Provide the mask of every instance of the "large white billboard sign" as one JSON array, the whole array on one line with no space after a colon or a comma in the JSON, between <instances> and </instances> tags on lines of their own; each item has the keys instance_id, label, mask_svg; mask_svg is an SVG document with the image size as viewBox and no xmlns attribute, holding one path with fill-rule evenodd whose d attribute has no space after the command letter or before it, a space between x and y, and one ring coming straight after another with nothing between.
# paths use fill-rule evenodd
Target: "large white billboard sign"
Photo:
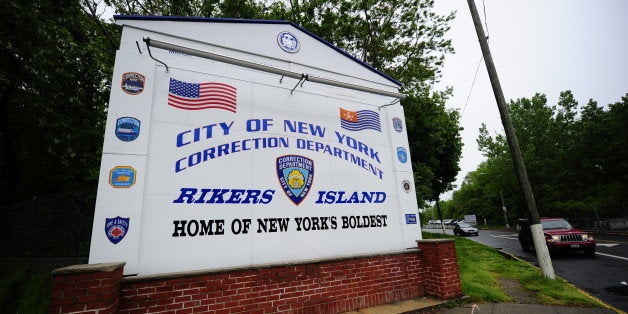
<instances>
[{"instance_id":1,"label":"large white billboard sign","mask_svg":"<svg viewBox=\"0 0 628 314\"><path fill-rule=\"evenodd\" d=\"M241 66L162 49L148 49L141 40L149 36L180 45L263 64L384 90L396 91L397 86L384 76L334 49L314 36L289 23L219 23L166 19L128 19L118 16L118 23L125 25L120 49L117 54L106 131L89 263L126 261L125 274L151 274L279 263L385 252L414 247L420 231L403 110L393 97L299 80Z\"/></svg>"}]
</instances>

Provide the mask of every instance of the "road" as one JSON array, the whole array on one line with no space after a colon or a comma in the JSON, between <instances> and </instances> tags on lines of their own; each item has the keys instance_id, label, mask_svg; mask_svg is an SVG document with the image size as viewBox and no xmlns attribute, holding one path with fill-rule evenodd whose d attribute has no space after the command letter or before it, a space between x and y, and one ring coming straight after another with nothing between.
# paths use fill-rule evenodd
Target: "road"
<instances>
[{"instance_id":1,"label":"road","mask_svg":"<svg viewBox=\"0 0 628 314\"><path fill-rule=\"evenodd\" d=\"M580 252L552 254L551 258L556 275L570 282L579 288L621 310L628 311L628 287L620 285L621 281L628 282L628 237L624 236L602 235L596 235L597 253L595 258L589 258ZM522 250L517 238L517 233L512 231L488 230L480 230L479 235L467 238L489 246L501 249L503 251L521 258L538 267L536 256L534 252L529 253ZM423 231L441 233L442 229L423 229ZM446 230L448 234L452 234L452 230Z\"/></svg>"}]
</instances>

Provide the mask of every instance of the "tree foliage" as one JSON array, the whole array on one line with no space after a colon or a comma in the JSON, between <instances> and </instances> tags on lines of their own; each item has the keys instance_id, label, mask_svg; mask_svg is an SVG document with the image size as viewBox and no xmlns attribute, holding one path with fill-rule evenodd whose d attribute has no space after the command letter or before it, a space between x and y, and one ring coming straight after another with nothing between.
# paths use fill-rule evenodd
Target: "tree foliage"
<instances>
[{"instance_id":1,"label":"tree foliage","mask_svg":"<svg viewBox=\"0 0 628 314\"><path fill-rule=\"evenodd\" d=\"M362 1L340 0L301 0L262 2L250 0L212 0L208 1L194 0L106 0L121 14L198 16L226 18L267 19L289 20L301 26L376 68L385 72L404 83L408 91L428 86L439 77L445 54L453 52L452 43L443 36L449 28L448 24L454 17L453 13L443 16L432 12L433 0L368 0Z\"/></svg>"},{"instance_id":2,"label":"tree foliage","mask_svg":"<svg viewBox=\"0 0 628 314\"><path fill-rule=\"evenodd\" d=\"M412 160L417 195L422 207L426 206L426 201L438 201L441 193L453 189L453 183L460 169L458 163L461 155L462 145L458 120L460 114L456 111L449 111L445 109L446 93L429 95L422 94L412 95L403 102L406 116L406 122Z\"/></svg>"},{"instance_id":3,"label":"tree foliage","mask_svg":"<svg viewBox=\"0 0 628 314\"><path fill-rule=\"evenodd\" d=\"M548 105L546 97L540 94L510 102L509 109L528 172L539 212L541 216L592 217L596 214L607 217L624 215L621 204L626 202L628 182L627 162L628 158L628 132L628 94L619 101L602 108L592 99L584 106L579 105L570 90L561 93L557 105ZM454 193L452 201L453 214L476 213L490 219L502 219L500 191L503 195L511 217L526 217L526 207L517 182L505 137L501 134L491 135L483 124L478 139L478 146L487 159L473 172L469 173L460 189Z\"/></svg>"},{"instance_id":4,"label":"tree foliage","mask_svg":"<svg viewBox=\"0 0 628 314\"><path fill-rule=\"evenodd\" d=\"M2 177L0 202L4 207L16 199L27 199L62 191L70 191L94 186L100 159L106 104L115 49L103 32L104 28L113 29L111 25L97 25L78 5L76 1L63 1L41 0L27 1L8 0L0 2L0 113L0 139L1 143L0 168Z\"/></svg>"}]
</instances>

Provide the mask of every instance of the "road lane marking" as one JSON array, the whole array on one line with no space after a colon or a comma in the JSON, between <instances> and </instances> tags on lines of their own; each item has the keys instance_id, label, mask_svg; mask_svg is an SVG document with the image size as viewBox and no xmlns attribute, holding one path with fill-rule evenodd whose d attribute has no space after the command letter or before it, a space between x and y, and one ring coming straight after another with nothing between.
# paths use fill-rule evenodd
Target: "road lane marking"
<instances>
[{"instance_id":1,"label":"road lane marking","mask_svg":"<svg viewBox=\"0 0 628 314\"><path fill-rule=\"evenodd\" d=\"M597 252L595 253L598 255L600 255L609 257L616 258L624 260L627 260L628 262L628 258L614 255L608 254Z\"/></svg>"},{"instance_id":2,"label":"road lane marking","mask_svg":"<svg viewBox=\"0 0 628 314\"><path fill-rule=\"evenodd\" d=\"M516 234L509 234L507 235L488 235L492 237L507 239L512 240L518 240L518 235ZM514 235L514 238L510 238L513 237Z\"/></svg>"},{"instance_id":3,"label":"road lane marking","mask_svg":"<svg viewBox=\"0 0 628 314\"><path fill-rule=\"evenodd\" d=\"M619 245L618 243L597 243L597 246L612 247Z\"/></svg>"},{"instance_id":4,"label":"road lane marking","mask_svg":"<svg viewBox=\"0 0 628 314\"><path fill-rule=\"evenodd\" d=\"M608 242L622 244L628 244L628 242L624 241L611 240L601 239L597 239L598 242Z\"/></svg>"}]
</instances>

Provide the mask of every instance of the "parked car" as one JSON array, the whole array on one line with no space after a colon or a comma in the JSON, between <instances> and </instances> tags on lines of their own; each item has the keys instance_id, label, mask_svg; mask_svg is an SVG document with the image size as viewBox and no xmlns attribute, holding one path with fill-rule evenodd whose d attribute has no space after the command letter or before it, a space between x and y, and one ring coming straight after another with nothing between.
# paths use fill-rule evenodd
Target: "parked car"
<instances>
[{"instance_id":1,"label":"parked car","mask_svg":"<svg viewBox=\"0 0 628 314\"><path fill-rule=\"evenodd\" d=\"M596 243L592 235L588 233L575 228L568 223L564 218L540 218L547 246L550 251L582 251L588 256L595 256L596 247ZM521 218L518 222L520 227L518 238L523 250L529 252L534 249L534 245L531 233L529 220Z\"/></svg>"},{"instance_id":2,"label":"parked car","mask_svg":"<svg viewBox=\"0 0 628 314\"><path fill-rule=\"evenodd\" d=\"M465 222L456 222L455 224L454 222L454 227L453 231L454 235L473 235L477 236L478 234L478 229Z\"/></svg>"}]
</instances>

